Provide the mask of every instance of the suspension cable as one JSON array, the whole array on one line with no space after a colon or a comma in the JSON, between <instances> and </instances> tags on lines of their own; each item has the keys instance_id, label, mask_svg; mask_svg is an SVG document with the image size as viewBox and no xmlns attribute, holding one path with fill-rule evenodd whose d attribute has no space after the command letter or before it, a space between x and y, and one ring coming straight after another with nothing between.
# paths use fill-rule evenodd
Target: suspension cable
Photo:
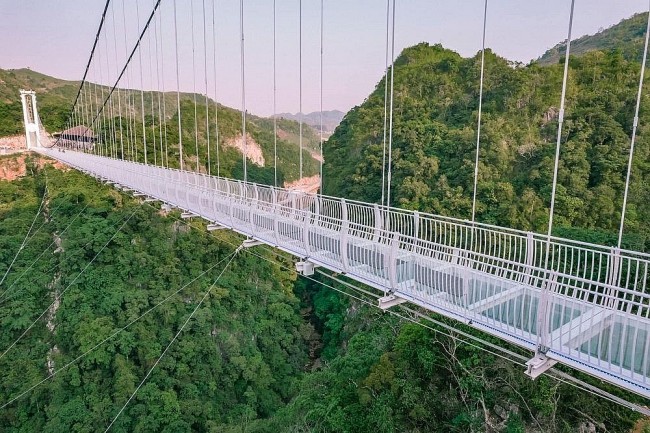
<instances>
[{"instance_id":1,"label":"suspension cable","mask_svg":"<svg viewBox=\"0 0 650 433\"><path fill-rule=\"evenodd\" d=\"M242 135L242 144L243 174L244 182L247 182L247 150L246 127L246 110L245 87L245 54L244 31L244 0L240 0L240 28L241 44L240 48L241 66L241 99Z\"/></svg>"},{"instance_id":2,"label":"suspension cable","mask_svg":"<svg viewBox=\"0 0 650 433\"><path fill-rule=\"evenodd\" d=\"M650 5L649 7L648 18L645 37L645 41L642 62L635 109L629 155L624 192L618 237L617 248L621 248L624 226L628 195L630 181L632 168L633 158L636 136L639 120L639 113L642 95L643 83L645 76L645 72L648 48L648 44L650 35Z\"/></svg>"},{"instance_id":3,"label":"suspension cable","mask_svg":"<svg viewBox=\"0 0 650 433\"><path fill-rule=\"evenodd\" d=\"M561 96L555 156L551 200L548 229L545 249L544 268L548 273L546 280L541 289L539 306L537 312L537 316L540 323L539 327L540 331L537 337L537 350L545 353L548 343L548 321L550 320L549 313L549 293L552 286L552 282L549 267L549 263L551 252L551 240L555 200L560 152L562 130L567 82L571 40L571 33L573 21L575 0L571 0L571 4L568 31Z\"/></svg>"},{"instance_id":4,"label":"suspension cable","mask_svg":"<svg viewBox=\"0 0 650 433\"><path fill-rule=\"evenodd\" d=\"M216 32L215 9L214 4L216 0L212 0L212 10L212 25L213 53L213 65L214 87L215 118L215 131L216 153L217 175L219 178L220 174L220 151L218 119L218 112L217 89L217 66L216 43Z\"/></svg>"},{"instance_id":5,"label":"suspension cable","mask_svg":"<svg viewBox=\"0 0 650 433\"><path fill-rule=\"evenodd\" d=\"M105 4L95 38L87 64L78 90L73 104L69 118L71 121L73 111L74 112L78 102L88 74L90 67L99 39L105 20L107 11L111 0L107 0ZM60 137L55 144L60 140Z\"/></svg>"},{"instance_id":6,"label":"suspension cable","mask_svg":"<svg viewBox=\"0 0 650 433\"><path fill-rule=\"evenodd\" d=\"M160 152L160 166L165 168L165 156L163 144L163 127L162 104L161 99L164 99L165 94L160 82L160 70L158 38L158 29L162 10L161 8L154 22L154 38L156 65L156 73L157 103L158 124L158 128ZM154 137L156 131L154 129ZM152 96L153 98L153 91Z\"/></svg>"},{"instance_id":7,"label":"suspension cable","mask_svg":"<svg viewBox=\"0 0 650 433\"><path fill-rule=\"evenodd\" d=\"M303 179L303 121L302 104L303 100L302 91L302 26L302 0L299 0L299 114L298 112L299 118L299 179Z\"/></svg>"},{"instance_id":8,"label":"suspension cable","mask_svg":"<svg viewBox=\"0 0 650 433\"><path fill-rule=\"evenodd\" d=\"M154 85L153 74L154 74L152 62L153 53L151 47L151 32L148 32L148 51L149 69L150 91L149 93L151 101L151 121L152 143L154 158L154 165L157 166L157 153L156 132L157 132L155 103L156 97L154 94ZM154 31L156 30L157 24L157 19L154 19ZM160 91L156 90L157 98L160 99ZM158 88L160 82L156 82L156 88ZM156 65L157 63L157 49L156 51Z\"/></svg>"},{"instance_id":9,"label":"suspension cable","mask_svg":"<svg viewBox=\"0 0 650 433\"><path fill-rule=\"evenodd\" d=\"M202 0L203 35L204 59L204 74L205 96L206 123L207 143L207 172L209 177L211 174L210 142L210 129L209 116L208 77L207 42L206 18L205 7L205 0Z\"/></svg>"},{"instance_id":10,"label":"suspension cable","mask_svg":"<svg viewBox=\"0 0 650 433\"><path fill-rule=\"evenodd\" d=\"M323 63L324 33L324 1L321 0L320 5L320 162L319 172L320 176L319 194L323 195L323 165L324 161L323 148Z\"/></svg>"},{"instance_id":11,"label":"suspension cable","mask_svg":"<svg viewBox=\"0 0 650 433\"><path fill-rule=\"evenodd\" d=\"M390 0L386 0L386 31L385 54L385 67L384 90L384 108L383 131L382 169L381 198L381 205L385 206L385 187L386 157L387 135L388 107L388 73L389 45L390 23Z\"/></svg>"},{"instance_id":12,"label":"suspension cable","mask_svg":"<svg viewBox=\"0 0 650 433\"><path fill-rule=\"evenodd\" d=\"M473 192L472 207L471 222L475 221L478 175L481 129L482 105L483 99L484 78L485 58L485 48L486 30L487 16L488 0L485 0L484 4L483 25L481 57L480 75L479 98L477 128L476 149L474 173L474 179Z\"/></svg>"},{"instance_id":13,"label":"suspension cable","mask_svg":"<svg viewBox=\"0 0 650 433\"><path fill-rule=\"evenodd\" d=\"M278 175L277 164L278 160L277 153L277 100L276 102L277 95L276 62L276 0L273 0L273 118L274 140L274 185L277 189L278 185Z\"/></svg>"},{"instance_id":14,"label":"suspension cable","mask_svg":"<svg viewBox=\"0 0 650 433\"><path fill-rule=\"evenodd\" d=\"M179 56L178 55L178 38L177 19L177 15L176 0L174 0L173 3L174 30L175 40L175 48L176 70L176 82L177 90L176 88L177 102L178 130L179 160L180 170L184 170L183 157L182 129L181 122L181 113L180 90Z\"/></svg>"},{"instance_id":15,"label":"suspension cable","mask_svg":"<svg viewBox=\"0 0 650 433\"><path fill-rule=\"evenodd\" d=\"M95 121L97 120L116 88L119 82L125 73L131 61L139 47L142 40L160 4L161 0L157 0L152 11L151 12L146 23L139 36L136 43L127 59L125 64L118 77L107 96L104 100L102 104L98 107L98 111L95 115L91 123L90 127L94 125Z\"/></svg>"},{"instance_id":16,"label":"suspension cable","mask_svg":"<svg viewBox=\"0 0 650 433\"><path fill-rule=\"evenodd\" d=\"M548 228L547 235L548 243L550 243L550 239L552 232L554 214L555 200L557 184L558 171L562 133L562 129L564 118L565 101L568 76L569 59L570 55L571 39L572 26L573 22L575 0L572 0L571 3L569 23L565 57L563 77L559 115L558 116L558 125L555 154L553 178ZM547 245L547 261L549 245Z\"/></svg>"},{"instance_id":17,"label":"suspension cable","mask_svg":"<svg viewBox=\"0 0 650 433\"><path fill-rule=\"evenodd\" d=\"M165 96L165 77L164 72L165 68L164 57L163 35L162 26L162 7L157 17L157 21L154 27L156 34L156 50L158 50L158 39L160 39L160 86L161 91L159 94L159 111L161 110L160 105L160 101L162 101L162 114L160 115L161 119L160 128L162 132L161 142L164 141L164 152L161 144L161 154L163 154L165 158L163 165L169 168L169 154L168 149L167 126L166 99ZM160 25L160 38L158 36L158 25Z\"/></svg>"},{"instance_id":18,"label":"suspension cable","mask_svg":"<svg viewBox=\"0 0 650 433\"><path fill-rule=\"evenodd\" d=\"M192 69L193 91L194 113L194 123L195 141L196 163L196 172L200 172L200 159L199 155L198 132L197 100L196 85L195 49L194 14L194 0L190 0L191 28L192 56Z\"/></svg>"},{"instance_id":19,"label":"suspension cable","mask_svg":"<svg viewBox=\"0 0 650 433\"><path fill-rule=\"evenodd\" d=\"M117 91L118 107L119 119L118 121L120 133L120 147L121 159L124 160L125 159L124 150L124 134L122 120L122 110L121 95L120 88L118 88ZM111 4L111 9L113 32L113 41L115 49L115 64L118 65L118 57L117 50L118 52L117 43L117 38L115 20L115 15L114 6L115 5Z\"/></svg>"},{"instance_id":20,"label":"suspension cable","mask_svg":"<svg viewBox=\"0 0 650 433\"><path fill-rule=\"evenodd\" d=\"M389 125L389 138L388 142L389 146L388 153L387 187L387 195L386 206L390 208L391 202L391 193L392 171L392 155L393 133L393 120L394 98L394 79L395 57L395 7L396 1L393 0L392 7L392 21L391 44L391 73L390 96Z\"/></svg>"}]
</instances>

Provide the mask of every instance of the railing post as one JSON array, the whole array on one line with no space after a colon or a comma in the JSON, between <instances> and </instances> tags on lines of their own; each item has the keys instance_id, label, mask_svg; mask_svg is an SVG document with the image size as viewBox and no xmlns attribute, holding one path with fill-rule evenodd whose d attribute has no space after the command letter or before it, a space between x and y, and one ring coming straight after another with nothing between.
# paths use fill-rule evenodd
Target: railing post
<instances>
[{"instance_id":1,"label":"railing post","mask_svg":"<svg viewBox=\"0 0 650 433\"><path fill-rule=\"evenodd\" d=\"M382 215L378 205L374 203L374 220L375 218L373 241L375 242L379 242L382 226Z\"/></svg>"},{"instance_id":2,"label":"railing post","mask_svg":"<svg viewBox=\"0 0 650 433\"><path fill-rule=\"evenodd\" d=\"M391 239L389 250L388 263L388 272L390 287L390 293L393 293L397 288L397 255L399 247L399 232L393 232Z\"/></svg>"},{"instance_id":3,"label":"railing post","mask_svg":"<svg viewBox=\"0 0 650 433\"><path fill-rule=\"evenodd\" d=\"M530 285L532 274L532 268L534 264L535 250L534 238L533 233L529 231L527 234L526 245L526 250L525 263L526 267L524 271L525 271L525 275L523 283L526 285Z\"/></svg>"},{"instance_id":4,"label":"railing post","mask_svg":"<svg viewBox=\"0 0 650 433\"><path fill-rule=\"evenodd\" d=\"M303 216L303 242L305 250L306 257L309 257L310 253L309 234L309 229L311 217L312 213L309 207L308 207L302 211Z\"/></svg>"},{"instance_id":5,"label":"railing post","mask_svg":"<svg viewBox=\"0 0 650 433\"><path fill-rule=\"evenodd\" d=\"M251 234L255 234L256 230L256 226L254 222L254 214L253 209L257 209L259 198L259 194L258 187L257 185L253 185L254 191L254 195L251 201L250 200L249 215L249 221L251 228Z\"/></svg>"},{"instance_id":6,"label":"railing post","mask_svg":"<svg viewBox=\"0 0 650 433\"><path fill-rule=\"evenodd\" d=\"M340 248L340 253L343 270L347 272L349 268L348 257L348 247L349 225L348 213L346 201L345 199L341 199L341 214L342 218L341 225Z\"/></svg>"},{"instance_id":7,"label":"railing post","mask_svg":"<svg viewBox=\"0 0 650 433\"><path fill-rule=\"evenodd\" d=\"M233 192L231 188L231 183L233 182L228 181L227 184L228 194L229 198L228 203L229 209L229 213L231 225L231 229L235 227L234 220L234 209L235 201L233 196Z\"/></svg>"},{"instance_id":8,"label":"railing post","mask_svg":"<svg viewBox=\"0 0 650 433\"><path fill-rule=\"evenodd\" d=\"M273 228L276 245L279 245L279 219L280 211L278 207L277 198L277 188L272 188L273 211Z\"/></svg>"},{"instance_id":9,"label":"railing post","mask_svg":"<svg viewBox=\"0 0 650 433\"><path fill-rule=\"evenodd\" d=\"M606 292L607 297L606 306L615 310L618 306L618 291L614 288L619 286L620 271L621 263L620 248L616 247L611 247L610 251L607 283L610 286Z\"/></svg>"},{"instance_id":10,"label":"railing post","mask_svg":"<svg viewBox=\"0 0 650 433\"><path fill-rule=\"evenodd\" d=\"M419 213L418 211L414 211L413 214L413 220L414 228L413 237L416 239L420 238L419 237L419 220L420 218Z\"/></svg>"}]
</instances>

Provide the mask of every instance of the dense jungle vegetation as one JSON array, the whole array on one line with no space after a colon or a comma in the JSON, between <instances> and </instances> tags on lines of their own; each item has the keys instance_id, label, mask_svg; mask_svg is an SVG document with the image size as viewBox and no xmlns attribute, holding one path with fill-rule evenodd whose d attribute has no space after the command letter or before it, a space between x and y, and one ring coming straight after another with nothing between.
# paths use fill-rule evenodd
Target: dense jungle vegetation
<instances>
[{"instance_id":1,"label":"dense jungle vegetation","mask_svg":"<svg viewBox=\"0 0 650 433\"><path fill-rule=\"evenodd\" d=\"M523 367L447 336L439 326L426 327L406 321L295 275L289 257L264 247L240 253L111 431L122 432L600 432L630 432L639 415L546 376L532 382L523 373ZM15 347L0 357L0 407L69 362L70 366L0 410L0 430L11 432L103 432L221 271L220 263L242 239L222 230L208 235L200 221L191 222L198 231L177 220L178 214L165 215L76 172L65 172L29 162L30 175L14 182L0 182L0 275L4 274L29 229L47 185L46 201L35 229L0 288L1 351L5 350L59 294L62 299L55 312L49 311ZM394 205L467 218L470 210L477 109L479 56L467 59L441 47L422 44L404 50L395 67ZM612 245L617 228L639 65L618 51L594 51L572 59L557 204L558 233ZM562 66L516 65L488 52L477 220L541 231L546 226ZM380 199L384 79L364 103L351 111L326 145L325 192L372 202ZM648 249L648 110L644 96L624 245L643 250ZM170 299L77 362L72 361L170 295ZM171 295L193 279L198 278L176 295Z\"/></svg>"},{"instance_id":2,"label":"dense jungle vegetation","mask_svg":"<svg viewBox=\"0 0 650 433\"><path fill-rule=\"evenodd\" d=\"M547 377L533 382L524 375L521 366L427 328L407 322L304 279L297 279L290 258L270 249L261 247L239 253L189 324L110 431L123 432L355 432L438 431L573 432L593 425L598 431L627 432L638 417L630 411ZM13 182L0 181L0 261L3 274L29 229L45 193L45 201L28 240L0 289L1 348L3 352L28 328L26 335L0 359L0 406L0 428L8 432L102 432L123 405L210 286L241 239L226 231L207 233L203 222L184 223L177 213L164 214L75 171L66 172L28 162L31 175ZM30 329L31 323L47 308L46 314Z\"/></svg>"},{"instance_id":3,"label":"dense jungle vegetation","mask_svg":"<svg viewBox=\"0 0 650 433\"><path fill-rule=\"evenodd\" d=\"M469 218L471 214L480 64L480 55L467 59L438 45L421 44L402 51L395 65L395 111L393 139L393 205L461 218ZM555 210L558 233L588 240L606 239L605 244L612 244L619 224L640 66L638 62L626 60L618 50L591 52L571 58ZM485 84L477 202L477 221L534 231L546 231L549 209L563 64L518 66L486 50ZM384 80L363 104L350 111L326 146L325 191L352 198L376 201L380 200L384 95ZM626 222L626 246L645 251L649 233L650 191L646 186L650 177L648 129L650 122L646 91L641 109Z\"/></svg>"}]
</instances>

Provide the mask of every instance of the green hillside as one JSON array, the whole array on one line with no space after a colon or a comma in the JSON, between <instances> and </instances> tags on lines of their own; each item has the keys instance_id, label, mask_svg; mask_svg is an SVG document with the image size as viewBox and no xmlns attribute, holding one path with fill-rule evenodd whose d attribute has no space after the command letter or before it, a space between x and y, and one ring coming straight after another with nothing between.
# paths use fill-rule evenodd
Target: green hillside
<instances>
[{"instance_id":1,"label":"green hillside","mask_svg":"<svg viewBox=\"0 0 650 433\"><path fill-rule=\"evenodd\" d=\"M462 218L470 218L476 136L480 57L465 58L440 46L421 44L404 50L396 61L395 91L393 205ZM613 245L619 222L640 64L625 59L621 53L594 51L571 60L556 206L556 226L561 233ZM515 68L506 60L487 51L484 104L478 188L477 221L542 232L547 226L563 65L543 67L536 64ZM349 112L325 147L324 192L371 201L380 199L384 80L366 101ZM647 222L650 218L650 168L648 164L650 113L644 98L634 165L626 225L627 246L643 249L650 232ZM599 235L578 229L600 230Z\"/></svg>"},{"instance_id":2,"label":"green hillside","mask_svg":"<svg viewBox=\"0 0 650 433\"><path fill-rule=\"evenodd\" d=\"M588 52L597 50L606 51L616 50L622 54L625 59L641 61L643 54L644 40L648 17L646 13L639 13L593 35L586 35L572 41L571 46L571 55L582 55ZM566 51L566 44L563 42L545 52L536 62L543 65L549 65L557 63L563 58Z\"/></svg>"},{"instance_id":3,"label":"green hillside","mask_svg":"<svg viewBox=\"0 0 650 433\"><path fill-rule=\"evenodd\" d=\"M50 132L61 131L65 126L80 83L61 80L26 69L0 70L0 137L22 133L23 129L19 90L28 89L36 91L40 117L46 130ZM111 143L124 142L125 138L120 139L119 129L120 120L117 115L118 93L122 104L122 131L132 144L140 149L137 156L126 147L125 157L144 161L141 117L143 107L140 90L119 89L112 98L113 106L109 104L93 128L102 141ZM164 109L167 144L171 154L168 162L173 166L179 167L177 96L175 92L145 92L143 96L147 134L148 154L154 155L154 134L158 143L156 151L160 151L159 102ZM207 172L207 133L205 96L197 95L197 119L195 127L193 94L181 93L181 121L183 134L184 156L193 169L196 165L196 146L195 139L198 132L199 158L202 171ZM241 153L237 149L224 147L223 143L241 135L241 112L220 104L218 109L221 175L239 178L243 176ZM248 164L249 180L272 185L274 179L273 159L274 155L273 123L272 119L249 115L247 119L247 132L262 149L265 162L264 168ZM278 182L297 180L299 173L298 122L282 119L278 123L279 132L278 147ZM319 163L312 158L310 151L319 150L319 137L312 128L305 126L303 130L304 162L304 175L309 176L319 173ZM92 93L90 98L80 98L79 112L95 112L96 101L102 101L108 94L109 88L88 83L88 89ZM215 109L214 101L209 98L211 146L211 172L217 173ZM93 120L86 115L85 120Z\"/></svg>"}]
</instances>

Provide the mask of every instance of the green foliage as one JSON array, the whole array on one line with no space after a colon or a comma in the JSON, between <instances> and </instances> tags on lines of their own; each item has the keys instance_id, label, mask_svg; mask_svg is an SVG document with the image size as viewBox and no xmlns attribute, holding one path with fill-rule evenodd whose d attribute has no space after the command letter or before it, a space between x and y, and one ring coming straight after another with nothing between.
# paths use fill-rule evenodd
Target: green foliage
<instances>
[{"instance_id":1,"label":"green foliage","mask_svg":"<svg viewBox=\"0 0 650 433\"><path fill-rule=\"evenodd\" d=\"M74 171L65 173L49 169L14 182L0 182L0 270L3 274L37 211L45 181L48 187L45 211L34 226L40 227L21 252L0 293L12 287L0 306L0 322L4 328L0 341L3 352L52 301L54 295L63 293L58 309L48 312L0 362L2 403L46 377L48 359L57 370L87 351L86 356L8 407L0 413L0 430L7 432L32 431L56 432L73 431L93 431L107 426L221 270L221 265L209 271L210 267L227 256L240 241L233 234L219 233L221 242L215 242L204 229L193 231L176 220L177 216L164 217L151 207L143 206ZM244 252L238 256L115 426L115 431L207 431L217 425L270 416L291 399L307 357L298 300L290 290L294 275L286 275L279 267ZM108 338L171 294L172 298L114 337ZM174 292L195 277L200 277L174 296ZM123 229L109 242L122 223ZM110 340L93 350L103 339ZM95 261L79 274L96 255Z\"/></svg>"},{"instance_id":2,"label":"green foliage","mask_svg":"<svg viewBox=\"0 0 650 433\"><path fill-rule=\"evenodd\" d=\"M403 51L395 65L395 111L393 141L392 205L461 218L470 218L474 173L480 55L466 59L438 45L419 44ZM477 197L477 221L528 230L545 231L547 227L553 172L559 96L562 77L562 65L543 67L533 64L522 68L486 50L486 69ZM555 214L556 225L616 233L619 224L640 64L625 59L620 53L596 51L571 60L565 122L561 148ZM373 202L381 199L384 79L364 103L350 111L325 147L325 193ZM641 111L626 220L626 233L636 240L628 245L645 251L649 227L644 223L650 216L647 181L650 177L650 167L647 163L650 147L644 125L650 125L650 113L644 100ZM585 240L594 236L575 230L572 235Z\"/></svg>"}]
</instances>

